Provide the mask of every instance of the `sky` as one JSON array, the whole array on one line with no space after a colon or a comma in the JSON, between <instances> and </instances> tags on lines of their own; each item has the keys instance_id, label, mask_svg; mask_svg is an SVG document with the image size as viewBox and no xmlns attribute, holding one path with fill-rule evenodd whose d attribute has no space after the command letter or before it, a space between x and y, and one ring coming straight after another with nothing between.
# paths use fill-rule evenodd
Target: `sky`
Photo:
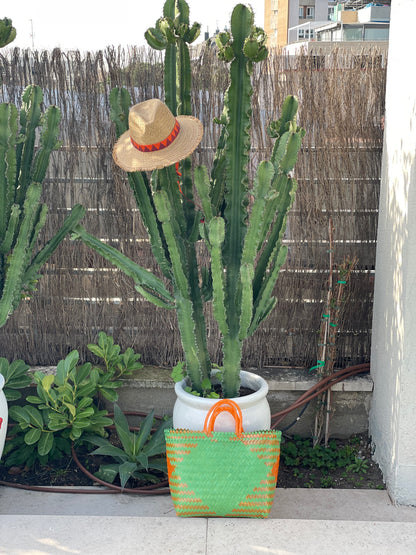
<instances>
[{"instance_id":1,"label":"sky","mask_svg":"<svg viewBox=\"0 0 416 555\"><path fill-rule=\"evenodd\" d=\"M0 0L0 18L9 17L17 31L16 40L12 43L12 47L43 49L52 49L56 47L63 49L98 50L110 45L118 46L141 45L145 44L144 33L148 27L154 27L156 20L162 16L165 0L71 0L67 1L57 0ZM229 25L231 12L239 0L188 0L191 24L196 21L202 24L200 42L203 38L205 31L209 30L210 36L218 28L222 30ZM241 3L251 4L255 14L255 24L263 28L264 23L264 0L249 0Z\"/></svg>"}]
</instances>

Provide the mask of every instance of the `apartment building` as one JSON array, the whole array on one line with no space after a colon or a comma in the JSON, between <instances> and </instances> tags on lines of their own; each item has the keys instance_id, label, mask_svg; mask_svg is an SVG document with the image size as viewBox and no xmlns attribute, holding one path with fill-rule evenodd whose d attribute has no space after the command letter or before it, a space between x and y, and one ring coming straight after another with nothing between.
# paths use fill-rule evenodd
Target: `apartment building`
<instances>
[{"instance_id":1,"label":"apartment building","mask_svg":"<svg viewBox=\"0 0 416 555\"><path fill-rule=\"evenodd\" d=\"M290 43L300 40L314 40L315 36L315 28L326 25L338 2L325 0L265 0L265 14L264 25L265 31L268 36L268 45L271 47L283 47Z\"/></svg>"}]
</instances>

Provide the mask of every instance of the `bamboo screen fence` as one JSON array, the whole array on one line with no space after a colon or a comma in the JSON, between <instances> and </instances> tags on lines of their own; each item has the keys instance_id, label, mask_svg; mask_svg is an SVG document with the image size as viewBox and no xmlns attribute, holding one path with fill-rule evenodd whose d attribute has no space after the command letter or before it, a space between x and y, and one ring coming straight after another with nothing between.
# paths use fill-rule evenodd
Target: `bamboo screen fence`
<instances>
[{"instance_id":1,"label":"bamboo screen fence","mask_svg":"<svg viewBox=\"0 0 416 555\"><path fill-rule=\"evenodd\" d=\"M307 131L296 169L299 186L295 205L290 215L286 237L290 253L275 288L279 302L271 316L244 347L244 367L283 366L312 367L318 356L319 330L327 296L329 259L329 221L333 223L333 257L338 265L347 257L357 257L358 263L346 290L342 321L337 322L337 367L368 361L370 354L371 324L385 89L385 68L379 53L355 56L335 50L323 69L322 59L304 55L291 59L276 53L258 67L253 75L252 153L250 171L270 155L272 144L266 132L266 123L279 116L279 108L287 94L296 94L300 99L299 122ZM134 104L152 97L162 97L163 61L159 54L144 48L109 49L95 53L7 50L0 56L1 100L19 104L22 89L33 81L43 88L45 105L57 104L62 110L61 134L62 146L53 156L44 190L44 201L49 205L49 217L44 236L48 238L71 206L80 202L88 209L83 223L88 231L120 249L147 268L156 269L126 175L113 164L111 154L115 136L109 117L109 92L113 86L127 86ZM88 359L87 344L96 340L99 331L109 332L124 349L131 345L147 364L170 366L183 358L175 312L156 308L141 298L135 291L131 281L82 244L67 238L43 270L37 293L31 300L24 301L0 332L0 354L10 359L21 358L33 365L55 364L72 349L77 348L84 359ZM216 59L213 47L207 46L193 53L193 113L204 123L205 135L192 160L210 166L219 130L213 119L220 115L228 77L227 67ZM213 359L220 363L220 342L216 327L208 308L209 344Z\"/></svg>"}]
</instances>

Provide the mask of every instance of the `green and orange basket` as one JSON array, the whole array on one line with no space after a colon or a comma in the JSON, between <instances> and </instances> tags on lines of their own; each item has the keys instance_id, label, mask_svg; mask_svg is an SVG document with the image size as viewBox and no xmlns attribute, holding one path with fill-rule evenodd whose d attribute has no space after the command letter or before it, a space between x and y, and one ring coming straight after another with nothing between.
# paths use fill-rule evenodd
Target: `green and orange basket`
<instances>
[{"instance_id":1,"label":"green and orange basket","mask_svg":"<svg viewBox=\"0 0 416 555\"><path fill-rule=\"evenodd\" d=\"M217 402L208 412L203 431L195 431L180 429L165 430L169 483L176 514L181 517L228 517L267 518L273 503L275 493L280 455L281 432L276 430L243 432L241 408L229 398ZM235 421L235 432L227 432L213 431L216 418L223 411L231 413Z\"/></svg>"}]
</instances>

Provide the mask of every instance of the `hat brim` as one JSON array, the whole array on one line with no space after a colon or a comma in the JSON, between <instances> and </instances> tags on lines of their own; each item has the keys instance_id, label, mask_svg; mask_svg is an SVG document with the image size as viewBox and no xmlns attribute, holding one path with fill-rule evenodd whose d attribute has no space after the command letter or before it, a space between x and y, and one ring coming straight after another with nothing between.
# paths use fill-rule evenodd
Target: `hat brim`
<instances>
[{"instance_id":1,"label":"hat brim","mask_svg":"<svg viewBox=\"0 0 416 555\"><path fill-rule=\"evenodd\" d=\"M166 167L174 164L190 155L196 148L202 139L203 133L203 127L201 122L196 118L192 116L176 116L180 126L180 130L176 138L169 146L157 151L143 152L134 147L131 141L129 130L124 133L120 136L113 149L113 158L116 164L124 170L128 172L141 171L149 171Z\"/></svg>"}]
</instances>

